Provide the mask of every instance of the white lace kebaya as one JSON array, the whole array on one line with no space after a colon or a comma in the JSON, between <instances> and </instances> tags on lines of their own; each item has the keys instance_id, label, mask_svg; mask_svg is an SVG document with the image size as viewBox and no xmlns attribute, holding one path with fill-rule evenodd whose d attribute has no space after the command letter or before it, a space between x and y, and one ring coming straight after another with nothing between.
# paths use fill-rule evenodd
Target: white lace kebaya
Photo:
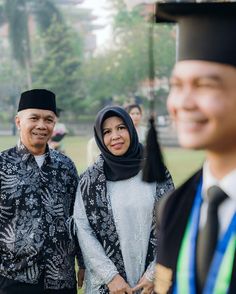
<instances>
[{"instance_id":1,"label":"white lace kebaya","mask_svg":"<svg viewBox=\"0 0 236 294\"><path fill-rule=\"evenodd\" d=\"M94 135L101 154L93 165L89 166L79 179L80 189L77 193L74 215L77 226L80 245L85 260L86 274L86 294L93 294L98 293L109 294L108 285L117 274L133 288L143 276L147 270L146 277L152 281L152 264L156 254L156 221L155 204L163 195L173 189L173 183L167 168L164 182L149 184L142 181L141 174L141 168L144 158L143 146L140 142L130 115L122 108L118 106L109 106L100 110L95 121ZM119 152L117 153L112 146L118 146ZM111 289L114 283L110 285Z\"/></svg>"},{"instance_id":2,"label":"white lace kebaya","mask_svg":"<svg viewBox=\"0 0 236 294\"><path fill-rule=\"evenodd\" d=\"M136 285L143 274L145 270L145 264L152 222L154 204L156 197L156 184L145 183L141 181L141 172L130 179L119 181L107 181L107 195L111 205L115 224L118 235L128 283L132 288ZM85 288L85 294L97 294L101 285L109 283L118 272L116 267L112 261L108 257L101 244L97 239L93 231L90 226L86 213L80 190L78 190L75 204L74 217L77 226L78 236L86 267ZM149 265L146 271L145 275L149 280L153 279L155 262L154 260Z\"/></svg>"}]
</instances>

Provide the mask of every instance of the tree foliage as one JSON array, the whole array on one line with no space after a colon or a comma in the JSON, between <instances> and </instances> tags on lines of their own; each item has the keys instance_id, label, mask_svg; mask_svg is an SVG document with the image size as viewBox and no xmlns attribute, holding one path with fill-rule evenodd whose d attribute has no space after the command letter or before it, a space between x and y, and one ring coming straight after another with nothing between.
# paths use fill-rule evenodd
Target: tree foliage
<instances>
[{"instance_id":1,"label":"tree foliage","mask_svg":"<svg viewBox=\"0 0 236 294\"><path fill-rule=\"evenodd\" d=\"M144 82L150 77L150 36L153 40L154 74L156 78L162 78L168 76L173 65L175 56L175 38L173 28L165 25L156 27L155 24L151 35L150 26L154 26L143 17L143 8L137 8L130 12L126 8L122 0L109 0L113 8L113 38L109 48L99 54L82 59L83 55L83 42L80 36L68 27L56 5L56 0L0 0L0 23L8 22L10 26L10 37L15 59L24 67L30 64L32 72L32 86L51 89L57 94L59 106L75 113L94 113L112 99L122 103L128 96L143 95L142 89ZM39 30L29 37L28 24L29 16L33 16L37 22ZM159 91L161 101L163 101L164 93ZM15 84L18 79L13 79L10 83Z\"/></svg>"},{"instance_id":2,"label":"tree foliage","mask_svg":"<svg viewBox=\"0 0 236 294\"><path fill-rule=\"evenodd\" d=\"M12 54L15 59L23 69L26 69L28 86L29 88L31 85L31 68L32 64L31 51L31 43L29 30L30 16L35 16L40 29L44 31L48 29L52 22L52 19L57 19L58 22L62 22L62 16L53 0L42 0L38 1L32 0L4 0L3 4L0 7L0 24L7 23L9 28L9 42L10 40Z\"/></svg>"},{"instance_id":3,"label":"tree foliage","mask_svg":"<svg viewBox=\"0 0 236 294\"><path fill-rule=\"evenodd\" d=\"M58 105L63 108L75 110L79 105L81 99L80 84L80 80L79 69L81 61L81 52L78 52L78 47L76 43L81 42L78 35L65 25L54 22L43 36L38 41L43 44L43 53L38 61L34 66L33 73L33 83L34 87L42 87L53 90L57 95Z\"/></svg>"},{"instance_id":4,"label":"tree foliage","mask_svg":"<svg viewBox=\"0 0 236 294\"><path fill-rule=\"evenodd\" d=\"M26 5L26 0L7 0L5 4L5 9L6 19L9 25L9 37L12 50L13 56L20 64L21 66L25 67L26 59L30 59L30 44L29 40L28 21L28 15Z\"/></svg>"},{"instance_id":5,"label":"tree foliage","mask_svg":"<svg viewBox=\"0 0 236 294\"><path fill-rule=\"evenodd\" d=\"M85 85L88 105L95 107L102 106L109 97L118 97L122 98L135 95L135 94L142 95L141 90L143 84L150 76L150 54L150 37L153 41L153 50L154 76L160 79L169 75L175 59L175 39L173 27L167 25L157 26L145 20L141 14L142 10L138 9L128 12L123 2L119 0L110 0L114 5L116 12L113 23L113 29L114 33L113 44L110 49L95 57L85 62L84 67ZM163 91L160 91L160 92L163 97Z\"/></svg>"}]
</instances>

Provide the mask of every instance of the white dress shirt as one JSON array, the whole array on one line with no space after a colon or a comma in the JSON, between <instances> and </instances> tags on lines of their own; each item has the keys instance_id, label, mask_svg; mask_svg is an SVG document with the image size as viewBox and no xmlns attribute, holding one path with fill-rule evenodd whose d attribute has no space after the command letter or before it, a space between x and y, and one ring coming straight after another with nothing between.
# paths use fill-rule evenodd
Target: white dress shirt
<instances>
[{"instance_id":1,"label":"white dress shirt","mask_svg":"<svg viewBox=\"0 0 236 294\"><path fill-rule=\"evenodd\" d=\"M215 178L212 174L210 170L209 163L205 161L203 168L203 182L202 191L203 203L201 208L200 221L200 228L202 228L206 222L208 202L207 201L207 190L212 186L216 185L220 187L228 196L228 198L220 204L218 211L219 227L219 238L225 232L236 210L236 169L227 174L223 179L219 180Z\"/></svg>"},{"instance_id":2,"label":"white dress shirt","mask_svg":"<svg viewBox=\"0 0 236 294\"><path fill-rule=\"evenodd\" d=\"M45 154L41 155L35 155L34 157L39 167L40 169L43 164L45 159Z\"/></svg>"}]
</instances>

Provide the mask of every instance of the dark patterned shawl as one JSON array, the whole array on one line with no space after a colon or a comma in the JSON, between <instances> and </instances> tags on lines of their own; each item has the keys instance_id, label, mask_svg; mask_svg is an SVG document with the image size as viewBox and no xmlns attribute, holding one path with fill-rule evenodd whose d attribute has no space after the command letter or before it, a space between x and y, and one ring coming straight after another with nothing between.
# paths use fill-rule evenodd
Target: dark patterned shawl
<instances>
[{"instance_id":1,"label":"dark patterned shawl","mask_svg":"<svg viewBox=\"0 0 236 294\"><path fill-rule=\"evenodd\" d=\"M107 195L106 178L104 172L104 159L100 156L94 165L90 166L80 177L80 184L82 196L84 203L86 212L90 225L93 230L96 237L103 247L107 255L115 265L120 275L126 280L126 276L119 239L116 229L111 206L110 200ZM154 206L153 214L153 218L147 255L146 260L146 268L154 258L156 246L156 223L155 208ZM171 177L168 171L166 169L167 179L165 182L157 184L156 193L156 202L163 196L174 188ZM99 293L109 293L107 286L103 285L100 289Z\"/></svg>"}]
</instances>

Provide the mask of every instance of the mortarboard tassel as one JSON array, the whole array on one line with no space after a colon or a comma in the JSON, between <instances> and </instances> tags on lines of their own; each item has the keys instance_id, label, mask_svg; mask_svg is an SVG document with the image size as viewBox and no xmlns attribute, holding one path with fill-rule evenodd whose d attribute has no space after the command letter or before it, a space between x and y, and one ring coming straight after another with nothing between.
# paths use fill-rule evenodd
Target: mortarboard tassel
<instances>
[{"instance_id":1,"label":"mortarboard tassel","mask_svg":"<svg viewBox=\"0 0 236 294\"><path fill-rule=\"evenodd\" d=\"M145 151L145 157L143 169L143 181L148 182L162 182L166 180L166 169L165 167L163 158L158 140L157 131L155 127L155 122L153 116L149 119L149 121L150 127L148 131L147 136Z\"/></svg>"},{"instance_id":2,"label":"mortarboard tassel","mask_svg":"<svg viewBox=\"0 0 236 294\"><path fill-rule=\"evenodd\" d=\"M145 157L143 169L143 181L148 182L161 182L165 181L166 177L166 170L163 159L160 146L158 142L157 129L156 131L155 124L154 116L152 113L149 120L149 129L147 135L145 151ZM153 35L154 25L155 5L151 5L151 13L150 17L148 38L149 58L149 72L150 94L150 114L155 109L154 104L155 97L154 96L154 86L153 88L155 77L155 70L153 48Z\"/></svg>"}]
</instances>

